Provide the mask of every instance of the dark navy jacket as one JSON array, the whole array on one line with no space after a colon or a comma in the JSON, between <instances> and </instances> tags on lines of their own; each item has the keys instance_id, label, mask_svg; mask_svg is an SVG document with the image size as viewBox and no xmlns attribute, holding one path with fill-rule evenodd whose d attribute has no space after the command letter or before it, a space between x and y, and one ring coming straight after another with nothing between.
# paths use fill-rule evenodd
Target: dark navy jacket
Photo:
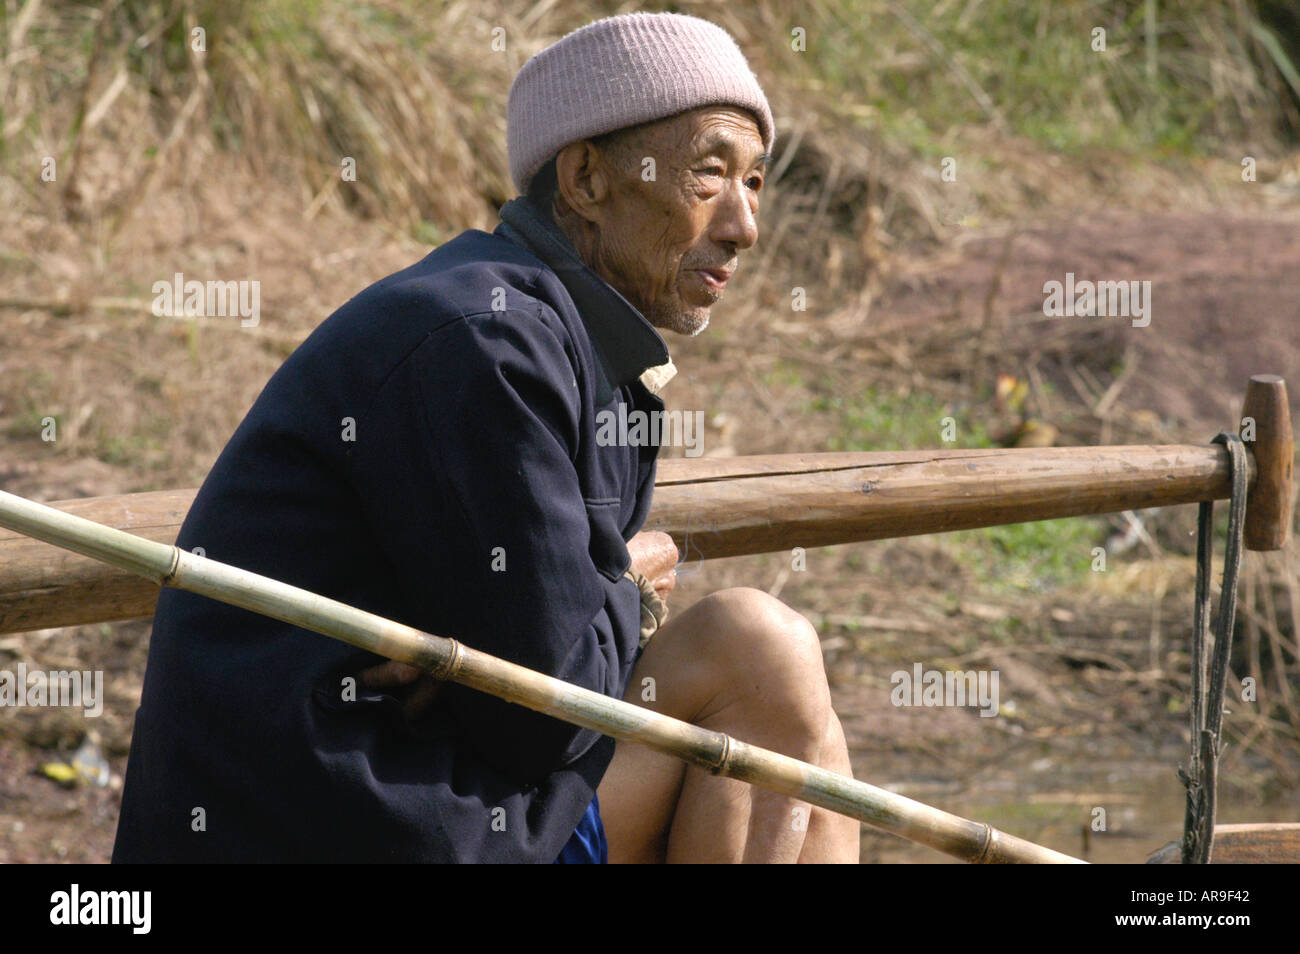
<instances>
[{"instance_id":1,"label":"dark navy jacket","mask_svg":"<svg viewBox=\"0 0 1300 954\"><path fill-rule=\"evenodd\" d=\"M639 602L625 543L641 526L650 507L656 447L597 445L596 414L603 409L661 410L664 404L637 380L642 370L669 360L663 340L638 311L578 259L562 233L524 198L506 204L496 232L466 231L414 265L369 287L322 323L273 376L205 480L179 534L178 546L366 609L608 695L621 696L638 648ZM113 861L378 860L552 862L573 832L612 756L613 740L456 685L443 685L433 707L414 721L402 717L402 690L369 691L348 678L382 659L326 637L180 590L166 589L159 600L129 761Z\"/></svg>"}]
</instances>

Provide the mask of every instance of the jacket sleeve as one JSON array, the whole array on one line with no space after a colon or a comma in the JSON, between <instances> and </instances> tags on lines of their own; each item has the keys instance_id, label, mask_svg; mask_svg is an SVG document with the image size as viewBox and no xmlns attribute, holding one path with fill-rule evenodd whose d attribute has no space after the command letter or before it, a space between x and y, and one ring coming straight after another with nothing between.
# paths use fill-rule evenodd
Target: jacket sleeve
<instances>
[{"instance_id":1,"label":"jacket sleeve","mask_svg":"<svg viewBox=\"0 0 1300 954\"><path fill-rule=\"evenodd\" d=\"M475 648L604 694L620 694L638 634L620 632L637 617L635 585L593 562L589 509L602 503L585 501L575 466L582 410L567 335L558 317L539 304L537 314L519 309L469 316L438 332L420 352L416 375L441 511L454 515L455 540L438 542L455 548L444 579L430 580L430 599L456 601L460 632L448 633ZM600 735L456 685L442 689L459 722L482 756L517 778L538 779L581 756ZM627 558L620 534L612 542Z\"/></svg>"}]
</instances>

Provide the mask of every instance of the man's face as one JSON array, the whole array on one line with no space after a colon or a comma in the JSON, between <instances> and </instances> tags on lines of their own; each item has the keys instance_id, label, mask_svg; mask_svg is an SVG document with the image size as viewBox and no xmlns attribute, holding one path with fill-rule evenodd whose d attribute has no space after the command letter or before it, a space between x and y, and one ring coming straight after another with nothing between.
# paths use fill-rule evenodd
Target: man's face
<instances>
[{"instance_id":1,"label":"man's face","mask_svg":"<svg viewBox=\"0 0 1300 954\"><path fill-rule=\"evenodd\" d=\"M708 324L710 307L720 300L742 249L748 249L757 241L758 196L769 160L756 121L749 112L733 107L708 106L631 130L596 162L605 187L591 193L594 200L581 209L583 239L576 243L586 262L630 301L656 327L687 335L696 335Z\"/></svg>"}]
</instances>

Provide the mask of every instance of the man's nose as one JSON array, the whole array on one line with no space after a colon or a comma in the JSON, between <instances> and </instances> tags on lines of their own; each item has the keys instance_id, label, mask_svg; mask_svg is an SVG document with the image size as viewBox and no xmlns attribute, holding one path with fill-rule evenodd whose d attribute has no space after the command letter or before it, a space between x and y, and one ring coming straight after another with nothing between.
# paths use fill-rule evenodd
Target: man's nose
<instances>
[{"instance_id":1,"label":"man's nose","mask_svg":"<svg viewBox=\"0 0 1300 954\"><path fill-rule=\"evenodd\" d=\"M743 185L735 183L727 191L714 219L711 238L716 242L736 250L748 249L755 244L758 238L754 199Z\"/></svg>"}]
</instances>

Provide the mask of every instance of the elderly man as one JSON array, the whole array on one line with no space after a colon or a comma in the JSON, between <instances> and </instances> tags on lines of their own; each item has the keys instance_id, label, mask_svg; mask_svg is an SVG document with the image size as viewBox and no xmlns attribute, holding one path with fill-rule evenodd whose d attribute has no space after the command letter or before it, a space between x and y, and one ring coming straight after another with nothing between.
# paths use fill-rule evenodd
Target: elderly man
<instances>
[{"instance_id":1,"label":"elderly man","mask_svg":"<svg viewBox=\"0 0 1300 954\"><path fill-rule=\"evenodd\" d=\"M276 373L214 466L182 528L178 544L438 633L543 672L848 774L845 738L831 708L817 635L805 619L759 590L722 590L667 620L661 598L672 589L677 551L665 534L638 533L649 508L657 447L597 440L599 411L662 411L656 393L672 368L659 329L689 335L702 331L742 252L757 241L756 210L775 130L768 104L737 46L722 29L691 16L634 14L597 21L540 52L523 67L510 93L510 169L522 196L505 205L496 232L467 231L411 267L372 286L325 321ZM257 615L169 588L160 599L130 758L114 861L376 859L462 861L856 861L857 823L526 710Z\"/></svg>"}]
</instances>

